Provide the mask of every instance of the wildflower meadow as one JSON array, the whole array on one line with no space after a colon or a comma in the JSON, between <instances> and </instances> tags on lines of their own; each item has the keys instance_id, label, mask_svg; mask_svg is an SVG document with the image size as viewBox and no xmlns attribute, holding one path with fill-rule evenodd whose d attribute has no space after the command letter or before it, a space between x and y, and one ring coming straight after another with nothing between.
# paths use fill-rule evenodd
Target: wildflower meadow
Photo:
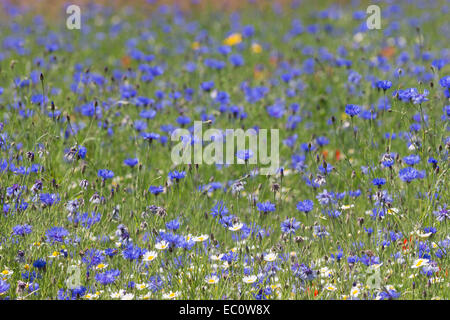
<instances>
[{"instance_id":1,"label":"wildflower meadow","mask_svg":"<svg viewBox=\"0 0 450 320\"><path fill-rule=\"evenodd\" d=\"M0 1L0 300L392 300L450 299L449 275L450 235L449 231L450 7L449 1L305 1L265 0L219 1L200 0L172 1Z\"/></svg>"}]
</instances>

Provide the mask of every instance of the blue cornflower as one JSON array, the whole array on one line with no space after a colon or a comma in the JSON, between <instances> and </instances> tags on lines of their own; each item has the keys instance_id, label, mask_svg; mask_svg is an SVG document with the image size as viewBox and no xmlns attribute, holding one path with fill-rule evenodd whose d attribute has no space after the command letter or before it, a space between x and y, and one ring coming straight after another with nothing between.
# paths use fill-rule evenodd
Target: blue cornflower
<instances>
[{"instance_id":1,"label":"blue cornflower","mask_svg":"<svg viewBox=\"0 0 450 320\"><path fill-rule=\"evenodd\" d=\"M421 104L429 100L429 99L425 97L428 96L429 92L429 91L425 89L423 93L424 94L418 94L412 97L413 104Z\"/></svg>"},{"instance_id":2,"label":"blue cornflower","mask_svg":"<svg viewBox=\"0 0 450 320\"><path fill-rule=\"evenodd\" d=\"M257 210L264 213L265 215L268 212L272 212L276 210L275 204L273 204L269 201L261 203L257 203Z\"/></svg>"},{"instance_id":3,"label":"blue cornflower","mask_svg":"<svg viewBox=\"0 0 450 320\"><path fill-rule=\"evenodd\" d=\"M339 262L342 259L343 255L343 251L341 247L339 245L338 248L338 252L335 254L332 253L331 255L331 259L332 258Z\"/></svg>"},{"instance_id":4,"label":"blue cornflower","mask_svg":"<svg viewBox=\"0 0 450 320\"><path fill-rule=\"evenodd\" d=\"M441 78L439 82L442 88L450 88L450 76L443 76L445 77Z\"/></svg>"},{"instance_id":5,"label":"blue cornflower","mask_svg":"<svg viewBox=\"0 0 450 320\"><path fill-rule=\"evenodd\" d=\"M373 185L379 187L377 188L381 188L381 186L383 186L386 182L387 181L383 178L374 178L372 181L372 183Z\"/></svg>"},{"instance_id":6,"label":"blue cornflower","mask_svg":"<svg viewBox=\"0 0 450 320\"><path fill-rule=\"evenodd\" d=\"M224 55L228 55L232 50L230 46L226 45L222 45L218 47L217 50L220 54Z\"/></svg>"},{"instance_id":7,"label":"blue cornflower","mask_svg":"<svg viewBox=\"0 0 450 320\"><path fill-rule=\"evenodd\" d=\"M244 61L243 57L239 54L234 54L229 57L229 59L230 63L234 66L236 67L244 65Z\"/></svg>"},{"instance_id":8,"label":"blue cornflower","mask_svg":"<svg viewBox=\"0 0 450 320\"><path fill-rule=\"evenodd\" d=\"M172 220L166 223L166 228L170 230L176 230L180 228L180 223L178 219L179 218Z\"/></svg>"},{"instance_id":9,"label":"blue cornflower","mask_svg":"<svg viewBox=\"0 0 450 320\"><path fill-rule=\"evenodd\" d=\"M433 158L434 157L429 157L428 162L428 163L433 164L434 168L437 164L438 162L439 161Z\"/></svg>"},{"instance_id":10,"label":"blue cornflower","mask_svg":"<svg viewBox=\"0 0 450 320\"><path fill-rule=\"evenodd\" d=\"M177 118L177 123L178 123L182 126L189 124L191 121L190 117L186 116L181 116Z\"/></svg>"},{"instance_id":11,"label":"blue cornflower","mask_svg":"<svg viewBox=\"0 0 450 320\"><path fill-rule=\"evenodd\" d=\"M404 162L408 165L413 166L418 163L421 161L419 160L421 160L419 155L415 155L413 154L408 156L407 156L403 158L403 162Z\"/></svg>"},{"instance_id":12,"label":"blue cornflower","mask_svg":"<svg viewBox=\"0 0 450 320\"><path fill-rule=\"evenodd\" d=\"M353 117L359 114L361 110L360 111L360 107L358 105L348 104L350 105L346 105L345 109L345 113L349 115L351 117Z\"/></svg>"},{"instance_id":13,"label":"blue cornflower","mask_svg":"<svg viewBox=\"0 0 450 320\"><path fill-rule=\"evenodd\" d=\"M7 282L2 280L1 278L0 281L0 295L4 294L5 292L9 290L10 286Z\"/></svg>"},{"instance_id":14,"label":"blue cornflower","mask_svg":"<svg viewBox=\"0 0 450 320\"><path fill-rule=\"evenodd\" d=\"M325 205L330 203L333 202L333 193L328 192L325 188L322 193L319 193L316 197L320 204Z\"/></svg>"},{"instance_id":15,"label":"blue cornflower","mask_svg":"<svg viewBox=\"0 0 450 320\"><path fill-rule=\"evenodd\" d=\"M39 197L42 204L43 204L46 206L51 206L56 203L58 203L60 200L59 194L55 194L41 193Z\"/></svg>"},{"instance_id":16,"label":"blue cornflower","mask_svg":"<svg viewBox=\"0 0 450 320\"><path fill-rule=\"evenodd\" d=\"M406 89L394 91L392 95L395 96L397 95L398 99L404 102L408 102L412 100L412 98L418 94L418 90L415 88L408 88Z\"/></svg>"},{"instance_id":17,"label":"blue cornflower","mask_svg":"<svg viewBox=\"0 0 450 320\"><path fill-rule=\"evenodd\" d=\"M328 138L324 136L319 136L321 137L317 137L316 140L317 145L322 146L329 144L329 140Z\"/></svg>"},{"instance_id":18,"label":"blue cornflower","mask_svg":"<svg viewBox=\"0 0 450 320\"><path fill-rule=\"evenodd\" d=\"M286 234L295 233L298 228L300 227L301 223L295 220L297 219L294 218L290 218L292 219L287 219L282 222L281 225L281 229L283 233L288 233Z\"/></svg>"},{"instance_id":19,"label":"blue cornflower","mask_svg":"<svg viewBox=\"0 0 450 320\"><path fill-rule=\"evenodd\" d=\"M145 254L146 250L139 247L136 245L135 247L131 242L122 252L123 257L128 260L136 260L140 258L141 256Z\"/></svg>"},{"instance_id":20,"label":"blue cornflower","mask_svg":"<svg viewBox=\"0 0 450 320\"><path fill-rule=\"evenodd\" d=\"M408 183L410 183L412 180L417 179L423 178L424 174L425 176L424 172L420 172L412 167L407 167L405 168L404 168L399 171L399 175L400 179Z\"/></svg>"},{"instance_id":21,"label":"blue cornflower","mask_svg":"<svg viewBox=\"0 0 450 320\"><path fill-rule=\"evenodd\" d=\"M267 111L270 117L276 118L280 118L283 117L285 111L283 106L281 105L273 105L267 107Z\"/></svg>"},{"instance_id":22,"label":"blue cornflower","mask_svg":"<svg viewBox=\"0 0 450 320\"><path fill-rule=\"evenodd\" d=\"M163 186L150 186L149 188L149 192L155 195L159 195L158 194L163 192L164 190Z\"/></svg>"},{"instance_id":23,"label":"blue cornflower","mask_svg":"<svg viewBox=\"0 0 450 320\"><path fill-rule=\"evenodd\" d=\"M156 111L152 109L148 109L146 110L142 110L139 114L140 117L144 119L153 119L156 115Z\"/></svg>"},{"instance_id":24,"label":"blue cornflower","mask_svg":"<svg viewBox=\"0 0 450 320\"><path fill-rule=\"evenodd\" d=\"M207 92L211 91L214 87L214 81L207 81L202 83L201 82L200 88L201 86L201 89Z\"/></svg>"},{"instance_id":25,"label":"blue cornflower","mask_svg":"<svg viewBox=\"0 0 450 320\"><path fill-rule=\"evenodd\" d=\"M117 277L119 276L121 272L117 269L112 269L114 270L109 270L102 273L99 273L95 275L95 280L103 285L105 285L110 284L116 281Z\"/></svg>"},{"instance_id":26,"label":"blue cornflower","mask_svg":"<svg viewBox=\"0 0 450 320\"><path fill-rule=\"evenodd\" d=\"M320 238L327 237L329 234L324 226L317 225L313 227L313 235L316 237Z\"/></svg>"},{"instance_id":27,"label":"blue cornflower","mask_svg":"<svg viewBox=\"0 0 450 320\"><path fill-rule=\"evenodd\" d=\"M46 233L47 238L47 242L53 242L51 243L58 242L63 242L65 237L66 237L70 234L69 233L65 228L61 227L53 227L49 229L48 229Z\"/></svg>"},{"instance_id":28,"label":"blue cornflower","mask_svg":"<svg viewBox=\"0 0 450 320\"><path fill-rule=\"evenodd\" d=\"M341 211L337 210L327 210L327 215L333 218L338 218L342 213Z\"/></svg>"},{"instance_id":29,"label":"blue cornflower","mask_svg":"<svg viewBox=\"0 0 450 320\"><path fill-rule=\"evenodd\" d=\"M36 273L35 271L31 272L29 271L27 271L21 274L22 279L27 280L29 281L27 282L32 282L37 278L42 278L42 276L41 275Z\"/></svg>"},{"instance_id":30,"label":"blue cornflower","mask_svg":"<svg viewBox=\"0 0 450 320\"><path fill-rule=\"evenodd\" d=\"M136 131L140 132L146 129L147 127L147 122L141 120L137 120L135 121L134 121L133 125Z\"/></svg>"},{"instance_id":31,"label":"blue cornflower","mask_svg":"<svg viewBox=\"0 0 450 320\"><path fill-rule=\"evenodd\" d=\"M376 83L376 87L385 91L391 88L392 84L392 82L387 80L381 80L377 82Z\"/></svg>"},{"instance_id":32,"label":"blue cornflower","mask_svg":"<svg viewBox=\"0 0 450 320\"><path fill-rule=\"evenodd\" d=\"M99 213L91 212L91 215L87 212L83 213L78 213L75 215L69 215L68 220L71 222L76 223L80 223L81 221L81 225L85 228L88 229L93 225L97 223L101 220L101 214Z\"/></svg>"},{"instance_id":33,"label":"blue cornflower","mask_svg":"<svg viewBox=\"0 0 450 320\"><path fill-rule=\"evenodd\" d=\"M148 140L150 143L154 140L158 140L160 138L160 134L152 132L141 132L141 136L144 140Z\"/></svg>"},{"instance_id":34,"label":"blue cornflower","mask_svg":"<svg viewBox=\"0 0 450 320\"><path fill-rule=\"evenodd\" d=\"M298 211L307 213L313 210L313 201L311 200L306 200L298 202L297 207L297 209Z\"/></svg>"},{"instance_id":35,"label":"blue cornflower","mask_svg":"<svg viewBox=\"0 0 450 320\"><path fill-rule=\"evenodd\" d=\"M247 161L254 156L254 154L252 150L248 149L246 150L238 150L236 154L237 158L242 160Z\"/></svg>"},{"instance_id":36,"label":"blue cornflower","mask_svg":"<svg viewBox=\"0 0 450 320\"><path fill-rule=\"evenodd\" d=\"M38 259L33 262L33 267L38 268L36 269L41 269L45 268L46 264L46 261L42 259Z\"/></svg>"},{"instance_id":37,"label":"blue cornflower","mask_svg":"<svg viewBox=\"0 0 450 320\"><path fill-rule=\"evenodd\" d=\"M392 289L386 291L382 291L378 294L377 299L380 300L391 300L399 298L401 294L396 291Z\"/></svg>"},{"instance_id":38,"label":"blue cornflower","mask_svg":"<svg viewBox=\"0 0 450 320\"><path fill-rule=\"evenodd\" d=\"M76 151L79 158L84 159L85 159L87 152L87 151L86 147L82 146L79 146Z\"/></svg>"},{"instance_id":39,"label":"blue cornflower","mask_svg":"<svg viewBox=\"0 0 450 320\"><path fill-rule=\"evenodd\" d=\"M128 166L133 167L137 165L139 161L137 158L129 158L124 160L124 164Z\"/></svg>"},{"instance_id":40,"label":"blue cornflower","mask_svg":"<svg viewBox=\"0 0 450 320\"><path fill-rule=\"evenodd\" d=\"M172 180L176 180L177 182L181 179L182 179L186 176L186 172L184 171L179 172L176 170L169 172L168 177Z\"/></svg>"},{"instance_id":41,"label":"blue cornflower","mask_svg":"<svg viewBox=\"0 0 450 320\"><path fill-rule=\"evenodd\" d=\"M104 250L104 254L108 256L108 257L112 257L116 255L118 252L119 251L115 248L108 248Z\"/></svg>"},{"instance_id":42,"label":"blue cornflower","mask_svg":"<svg viewBox=\"0 0 450 320\"><path fill-rule=\"evenodd\" d=\"M448 209L447 208L447 204L442 205L444 206L439 206L437 210L433 212L439 222L450 220L450 213Z\"/></svg>"},{"instance_id":43,"label":"blue cornflower","mask_svg":"<svg viewBox=\"0 0 450 320\"><path fill-rule=\"evenodd\" d=\"M12 234L13 235L25 236L25 235L30 233L32 232L32 228L30 225L26 224L22 225L17 225L13 227Z\"/></svg>"},{"instance_id":44,"label":"blue cornflower","mask_svg":"<svg viewBox=\"0 0 450 320\"><path fill-rule=\"evenodd\" d=\"M148 283L149 285L149 287L148 287L150 291L154 292L158 291L162 289L164 285L164 283L160 276L151 276Z\"/></svg>"},{"instance_id":45,"label":"blue cornflower","mask_svg":"<svg viewBox=\"0 0 450 320\"><path fill-rule=\"evenodd\" d=\"M102 169L98 170L98 176L105 180L108 179L110 179L114 177L114 172L110 170L106 169Z\"/></svg>"},{"instance_id":46,"label":"blue cornflower","mask_svg":"<svg viewBox=\"0 0 450 320\"><path fill-rule=\"evenodd\" d=\"M213 217L220 216L220 217L228 215L229 212L227 207L225 206L224 202L220 200L221 201L217 201L213 208L211 210L211 212L210 212Z\"/></svg>"}]
</instances>

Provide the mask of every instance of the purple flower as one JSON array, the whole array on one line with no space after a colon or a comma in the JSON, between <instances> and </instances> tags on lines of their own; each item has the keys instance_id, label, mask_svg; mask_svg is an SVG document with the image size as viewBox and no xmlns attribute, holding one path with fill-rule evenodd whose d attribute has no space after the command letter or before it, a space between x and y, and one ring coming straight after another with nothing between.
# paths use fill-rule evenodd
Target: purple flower
<instances>
[{"instance_id":1,"label":"purple flower","mask_svg":"<svg viewBox=\"0 0 450 320\"><path fill-rule=\"evenodd\" d=\"M301 223L295 220L297 219L293 218L290 218L292 219L287 219L281 223L281 229L283 233L288 233L286 234L295 233L298 228L300 227Z\"/></svg>"},{"instance_id":2,"label":"purple flower","mask_svg":"<svg viewBox=\"0 0 450 320\"><path fill-rule=\"evenodd\" d=\"M164 190L165 189L161 186L150 186L149 188L149 192L155 195L159 195L158 194L163 192Z\"/></svg>"},{"instance_id":3,"label":"purple flower","mask_svg":"<svg viewBox=\"0 0 450 320\"><path fill-rule=\"evenodd\" d=\"M316 197L320 204L324 205L328 204L333 201L333 194L328 192L326 189L321 193L319 193Z\"/></svg>"},{"instance_id":4,"label":"purple flower","mask_svg":"<svg viewBox=\"0 0 450 320\"><path fill-rule=\"evenodd\" d=\"M444 76L444 77L439 80L441 81L439 81L442 88L450 88L450 76Z\"/></svg>"},{"instance_id":5,"label":"purple flower","mask_svg":"<svg viewBox=\"0 0 450 320\"><path fill-rule=\"evenodd\" d=\"M119 276L121 272L117 269L112 269L114 270L109 270L102 273L99 273L95 275L95 280L103 285L105 285L110 284L116 281L117 277Z\"/></svg>"},{"instance_id":6,"label":"purple flower","mask_svg":"<svg viewBox=\"0 0 450 320\"><path fill-rule=\"evenodd\" d=\"M414 166L416 164L420 162L420 157L421 156L412 154L412 155L407 156L403 158L403 160L406 164L410 166Z\"/></svg>"},{"instance_id":7,"label":"purple flower","mask_svg":"<svg viewBox=\"0 0 450 320\"><path fill-rule=\"evenodd\" d=\"M110 170L106 169L102 169L98 170L98 176L105 180L108 179L110 179L114 177L114 172Z\"/></svg>"},{"instance_id":8,"label":"purple flower","mask_svg":"<svg viewBox=\"0 0 450 320\"><path fill-rule=\"evenodd\" d=\"M433 212L439 222L445 221L449 219L450 219L450 213L447 208L447 207L446 203L444 206L439 206L437 210Z\"/></svg>"},{"instance_id":9,"label":"purple flower","mask_svg":"<svg viewBox=\"0 0 450 320\"><path fill-rule=\"evenodd\" d=\"M181 116L177 118L177 123L178 123L182 126L189 124L191 121L191 119L187 116Z\"/></svg>"},{"instance_id":10,"label":"purple flower","mask_svg":"<svg viewBox=\"0 0 450 320\"><path fill-rule=\"evenodd\" d=\"M139 115L141 118L146 119L153 119L156 115L156 111L152 109L147 109L149 110L142 110Z\"/></svg>"},{"instance_id":11,"label":"purple flower","mask_svg":"<svg viewBox=\"0 0 450 320\"><path fill-rule=\"evenodd\" d=\"M141 132L141 137L145 140L149 140L147 141L152 142L153 140L157 140L161 137L160 136L158 133L150 132L151 133L145 132Z\"/></svg>"},{"instance_id":12,"label":"purple flower","mask_svg":"<svg viewBox=\"0 0 450 320\"><path fill-rule=\"evenodd\" d=\"M377 299L382 300L391 300L399 298L401 294L396 291L392 289L391 289L387 291L381 291L378 295Z\"/></svg>"},{"instance_id":13,"label":"purple flower","mask_svg":"<svg viewBox=\"0 0 450 320\"><path fill-rule=\"evenodd\" d=\"M376 83L376 87L385 91L389 89L390 87L391 89L392 83L393 82L386 80L381 80Z\"/></svg>"},{"instance_id":14,"label":"purple flower","mask_svg":"<svg viewBox=\"0 0 450 320\"><path fill-rule=\"evenodd\" d=\"M39 197L40 197L40 201L46 206L51 206L54 204L59 202L60 200L60 198L58 194L55 194L41 193Z\"/></svg>"},{"instance_id":15,"label":"purple flower","mask_svg":"<svg viewBox=\"0 0 450 320\"><path fill-rule=\"evenodd\" d=\"M280 118L283 117L285 111L283 106L279 105L273 105L267 107L267 111L270 117L276 118Z\"/></svg>"},{"instance_id":16,"label":"purple flower","mask_svg":"<svg viewBox=\"0 0 450 320\"><path fill-rule=\"evenodd\" d=\"M338 218L342 213L340 211L336 210L327 210L328 217L329 216L333 218Z\"/></svg>"},{"instance_id":17,"label":"purple flower","mask_svg":"<svg viewBox=\"0 0 450 320\"><path fill-rule=\"evenodd\" d=\"M186 175L185 171L177 172L179 171L176 170L169 172L168 177L172 180L176 180L177 182L181 179L183 179Z\"/></svg>"},{"instance_id":18,"label":"purple flower","mask_svg":"<svg viewBox=\"0 0 450 320\"><path fill-rule=\"evenodd\" d=\"M352 117L353 117L359 114L360 112L361 111L359 106L351 104L347 105L346 105L345 109L345 113Z\"/></svg>"},{"instance_id":19,"label":"purple flower","mask_svg":"<svg viewBox=\"0 0 450 320\"><path fill-rule=\"evenodd\" d=\"M214 87L214 82L212 81L208 81L201 83L200 88L201 86L201 89L207 92L211 91Z\"/></svg>"},{"instance_id":20,"label":"purple flower","mask_svg":"<svg viewBox=\"0 0 450 320\"><path fill-rule=\"evenodd\" d=\"M46 261L42 259L38 259L33 262L33 267L38 268L36 269L41 269L45 268L46 264Z\"/></svg>"},{"instance_id":21,"label":"purple flower","mask_svg":"<svg viewBox=\"0 0 450 320\"><path fill-rule=\"evenodd\" d=\"M417 170L412 167L406 167L408 168L404 168L399 171L399 175L400 179L408 183L415 179L420 179L424 177L425 176L425 172L421 172Z\"/></svg>"},{"instance_id":22,"label":"purple flower","mask_svg":"<svg viewBox=\"0 0 450 320\"><path fill-rule=\"evenodd\" d=\"M147 249L142 249L136 245L136 246L130 243L122 252L123 257L128 260L136 260L140 258L141 256L145 254L146 250Z\"/></svg>"},{"instance_id":23,"label":"purple flower","mask_svg":"<svg viewBox=\"0 0 450 320\"><path fill-rule=\"evenodd\" d=\"M30 225L26 224L22 225L17 225L13 227L12 234L13 235L25 236L25 235L30 233L32 232L32 228Z\"/></svg>"},{"instance_id":24,"label":"purple flower","mask_svg":"<svg viewBox=\"0 0 450 320\"><path fill-rule=\"evenodd\" d=\"M65 228L61 227L53 227L49 229L48 229L46 233L47 238L47 242L53 242L51 243L58 242L63 242L65 237L69 235L69 233Z\"/></svg>"},{"instance_id":25,"label":"purple flower","mask_svg":"<svg viewBox=\"0 0 450 320\"><path fill-rule=\"evenodd\" d=\"M393 92L393 96L397 95L399 100L406 102L407 102L411 101L413 97L414 97L418 94L418 90L415 88L407 88L409 89L400 90Z\"/></svg>"},{"instance_id":26,"label":"purple flower","mask_svg":"<svg viewBox=\"0 0 450 320\"><path fill-rule=\"evenodd\" d=\"M253 151L248 149L249 150L241 150L237 151L236 156L240 159L246 161L253 157Z\"/></svg>"},{"instance_id":27,"label":"purple flower","mask_svg":"<svg viewBox=\"0 0 450 320\"><path fill-rule=\"evenodd\" d=\"M82 262L86 264L87 265L87 269L89 269L92 267L94 267L103 262L105 258L102 251L94 248L86 251L82 258Z\"/></svg>"},{"instance_id":28,"label":"purple flower","mask_svg":"<svg viewBox=\"0 0 450 320\"><path fill-rule=\"evenodd\" d=\"M2 280L1 278L0 281L0 295L1 295L7 291L9 290L10 286L7 282Z\"/></svg>"},{"instance_id":29,"label":"purple flower","mask_svg":"<svg viewBox=\"0 0 450 320\"><path fill-rule=\"evenodd\" d=\"M213 208L211 210L210 214L214 217L216 217L218 214L220 217L225 216L229 213L228 209L225 205L223 201L219 200L221 201L217 201Z\"/></svg>"},{"instance_id":30,"label":"purple flower","mask_svg":"<svg viewBox=\"0 0 450 320\"><path fill-rule=\"evenodd\" d=\"M425 89L423 93L424 94L418 94L412 97L413 104L421 104L429 100L429 99L425 97L428 96L429 92L429 91Z\"/></svg>"},{"instance_id":31,"label":"purple flower","mask_svg":"<svg viewBox=\"0 0 450 320\"><path fill-rule=\"evenodd\" d=\"M307 213L313 210L313 201L311 200L305 200L302 202L303 201L298 202L297 207L297 209L298 211Z\"/></svg>"},{"instance_id":32,"label":"purple flower","mask_svg":"<svg viewBox=\"0 0 450 320\"><path fill-rule=\"evenodd\" d=\"M166 223L166 228L170 230L176 230L180 228L180 223L178 219L179 218L172 220Z\"/></svg>"},{"instance_id":33,"label":"purple flower","mask_svg":"<svg viewBox=\"0 0 450 320\"><path fill-rule=\"evenodd\" d=\"M386 180L382 178L374 178L372 181L372 183L373 185L379 187L377 188L381 188L381 186L383 186L386 182Z\"/></svg>"},{"instance_id":34,"label":"purple flower","mask_svg":"<svg viewBox=\"0 0 450 320\"><path fill-rule=\"evenodd\" d=\"M136 158L129 158L124 160L124 164L128 166L133 167L138 164L139 160Z\"/></svg>"},{"instance_id":35,"label":"purple flower","mask_svg":"<svg viewBox=\"0 0 450 320\"><path fill-rule=\"evenodd\" d=\"M263 212L263 213L272 212L276 210L275 204L273 204L269 201L262 203L257 203L257 210Z\"/></svg>"}]
</instances>

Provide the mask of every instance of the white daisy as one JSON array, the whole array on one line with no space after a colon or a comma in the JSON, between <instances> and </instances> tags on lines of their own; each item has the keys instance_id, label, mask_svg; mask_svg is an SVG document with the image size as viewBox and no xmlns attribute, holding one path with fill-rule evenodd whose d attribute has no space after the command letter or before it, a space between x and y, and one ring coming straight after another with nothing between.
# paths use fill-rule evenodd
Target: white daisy
<instances>
[{"instance_id":1,"label":"white daisy","mask_svg":"<svg viewBox=\"0 0 450 320\"><path fill-rule=\"evenodd\" d=\"M173 292L171 291L168 293L163 294L163 298L166 299L173 299L179 296L179 292L177 291Z\"/></svg>"},{"instance_id":2,"label":"white daisy","mask_svg":"<svg viewBox=\"0 0 450 320\"><path fill-rule=\"evenodd\" d=\"M136 284L136 289L140 291L141 290L146 289L148 286L148 284L144 283L139 283L141 284Z\"/></svg>"},{"instance_id":3,"label":"white daisy","mask_svg":"<svg viewBox=\"0 0 450 320\"><path fill-rule=\"evenodd\" d=\"M214 275L212 276L206 277L205 282L209 284L214 284L218 283L219 279L219 277Z\"/></svg>"},{"instance_id":4,"label":"white daisy","mask_svg":"<svg viewBox=\"0 0 450 320\"><path fill-rule=\"evenodd\" d=\"M240 223L236 224L228 228L231 231L236 231L240 230L243 226L243 223Z\"/></svg>"},{"instance_id":5,"label":"white daisy","mask_svg":"<svg viewBox=\"0 0 450 320\"><path fill-rule=\"evenodd\" d=\"M167 249L169 245L169 243L164 240L161 240L163 241L157 243L155 246L156 249L161 250Z\"/></svg>"},{"instance_id":6,"label":"white daisy","mask_svg":"<svg viewBox=\"0 0 450 320\"><path fill-rule=\"evenodd\" d=\"M429 262L429 260L428 259L418 258L420 259L416 259L411 267L412 268L419 268L425 266L427 266Z\"/></svg>"},{"instance_id":7,"label":"white daisy","mask_svg":"<svg viewBox=\"0 0 450 320\"><path fill-rule=\"evenodd\" d=\"M329 284L325 286L325 289L332 292L338 289L333 285Z\"/></svg>"},{"instance_id":8,"label":"white daisy","mask_svg":"<svg viewBox=\"0 0 450 320\"><path fill-rule=\"evenodd\" d=\"M207 235L199 235L201 236L194 237L193 240L195 242L201 242L205 241L210 237Z\"/></svg>"},{"instance_id":9,"label":"white daisy","mask_svg":"<svg viewBox=\"0 0 450 320\"><path fill-rule=\"evenodd\" d=\"M248 284L252 284L253 283L257 280L257 276L256 275L252 275L250 276L246 276L243 278L243 282Z\"/></svg>"},{"instance_id":10,"label":"white daisy","mask_svg":"<svg viewBox=\"0 0 450 320\"><path fill-rule=\"evenodd\" d=\"M145 253L143 257L143 261L148 262L150 262L154 260L157 256L158 255L156 251L149 251Z\"/></svg>"},{"instance_id":11,"label":"white daisy","mask_svg":"<svg viewBox=\"0 0 450 320\"><path fill-rule=\"evenodd\" d=\"M277 254L272 252L270 253L269 253L264 256L264 260L268 262L271 262L276 260L277 256Z\"/></svg>"}]
</instances>

